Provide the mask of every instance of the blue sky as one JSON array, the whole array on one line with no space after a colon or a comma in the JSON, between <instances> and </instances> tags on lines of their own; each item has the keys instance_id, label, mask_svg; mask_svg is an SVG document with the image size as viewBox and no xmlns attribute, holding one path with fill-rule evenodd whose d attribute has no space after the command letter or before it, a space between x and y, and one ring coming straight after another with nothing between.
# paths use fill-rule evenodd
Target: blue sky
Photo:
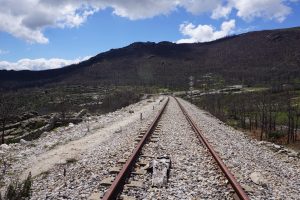
<instances>
[{"instance_id":1,"label":"blue sky","mask_svg":"<svg viewBox=\"0 0 300 200\"><path fill-rule=\"evenodd\" d=\"M23 69L38 70L56 68L83 60L109 49L122 47L137 41L168 41L180 43L184 42L201 42L210 41L228 35L257 30L272 29L300 26L300 2L296 0L172 0L129 0L125 1L120 0L24 0L20 2L11 0L0 0L0 48L0 69L13 69L18 70Z\"/></svg>"}]
</instances>

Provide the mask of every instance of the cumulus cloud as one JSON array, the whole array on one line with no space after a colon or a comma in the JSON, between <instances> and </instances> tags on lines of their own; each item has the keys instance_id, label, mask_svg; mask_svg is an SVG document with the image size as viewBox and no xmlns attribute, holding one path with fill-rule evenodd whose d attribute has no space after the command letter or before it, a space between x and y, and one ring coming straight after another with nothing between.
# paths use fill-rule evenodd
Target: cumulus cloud
<instances>
[{"instance_id":1,"label":"cumulus cloud","mask_svg":"<svg viewBox=\"0 0 300 200\"><path fill-rule=\"evenodd\" d=\"M260 17L269 19L273 20L273 19L278 21L280 22L284 21L287 15L291 13L291 8L285 5L284 6L283 0L254 0L250 1L253 2L249 4L247 0L232 0L235 6L238 10L237 16L238 16L246 20L251 20L256 17Z\"/></svg>"},{"instance_id":2,"label":"cumulus cloud","mask_svg":"<svg viewBox=\"0 0 300 200\"><path fill-rule=\"evenodd\" d=\"M237 16L241 18L246 21L250 21L256 18L261 18L271 20L275 20L279 22L283 22L290 13L292 9L288 5L289 2L296 2L293 0L289 0L291 1L285 0L228 0L224 5L220 4L217 8L213 10L211 17L214 19L218 19L223 17L226 18L230 14L233 9L237 10Z\"/></svg>"},{"instance_id":3,"label":"cumulus cloud","mask_svg":"<svg viewBox=\"0 0 300 200\"><path fill-rule=\"evenodd\" d=\"M49 42L48 38L43 34L43 30L48 27L58 27L62 28L67 27L75 27L81 24L86 21L87 17L97 11L98 8L91 7L85 1L73 0L75 1L60 0L62 1L54 0L53 1L47 0L26 0L18 1L4 0L0 0L0 31L7 32L16 37L24 40L31 43L39 43L44 44Z\"/></svg>"},{"instance_id":4,"label":"cumulus cloud","mask_svg":"<svg viewBox=\"0 0 300 200\"><path fill-rule=\"evenodd\" d=\"M205 42L214 40L227 36L232 33L235 27L235 20L230 20L222 23L219 31L214 28L213 26L209 25L201 25L195 26L194 24L190 23L185 23L180 25L180 31L183 35L189 37L187 38L178 40L177 43L186 43Z\"/></svg>"},{"instance_id":5,"label":"cumulus cloud","mask_svg":"<svg viewBox=\"0 0 300 200\"><path fill-rule=\"evenodd\" d=\"M211 18L214 19L218 19L224 17L224 18L228 18L228 16L231 12L232 11L232 7L230 6L226 6L218 5L212 12Z\"/></svg>"},{"instance_id":6,"label":"cumulus cloud","mask_svg":"<svg viewBox=\"0 0 300 200\"><path fill-rule=\"evenodd\" d=\"M110 7L115 15L128 18L133 20L149 18L163 14L167 15L178 8L182 8L194 14L200 14L204 12L211 12L211 18L216 19L224 17L227 18L233 9L237 9L237 16L245 20L250 20L257 17L265 18L282 22L291 11L291 9L288 4L298 0L175 0L109 0L24 0L20 1L4 0L0 0L0 31L7 32L16 37L31 43L40 43L44 44L50 41L44 34L44 30L48 27L70 28L79 26L85 22L89 16L99 11Z\"/></svg>"},{"instance_id":7,"label":"cumulus cloud","mask_svg":"<svg viewBox=\"0 0 300 200\"><path fill-rule=\"evenodd\" d=\"M58 58L44 59L46 58L32 59L22 59L16 62L14 62L0 61L0 70L6 69L7 70L32 70L39 71L37 70L55 69L59 68L86 60L90 58L90 56L86 56L88 57L73 59L75 60L67 60Z\"/></svg>"},{"instance_id":8,"label":"cumulus cloud","mask_svg":"<svg viewBox=\"0 0 300 200\"><path fill-rule=\"evenodd\" d=\"M183 1L179 1L179 3L178 4L185 8L187 11L192 13L193 14L197 14L205 12L210 12L214 9L220 4L221 0L187 0Z\"/></svg>"}]
</instances>

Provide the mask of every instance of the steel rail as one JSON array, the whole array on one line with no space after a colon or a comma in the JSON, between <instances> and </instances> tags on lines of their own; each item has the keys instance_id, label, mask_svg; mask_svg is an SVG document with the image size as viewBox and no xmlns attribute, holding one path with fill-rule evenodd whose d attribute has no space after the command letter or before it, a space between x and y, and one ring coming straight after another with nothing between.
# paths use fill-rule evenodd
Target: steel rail
<instances>
[{"instance_id":1,"label":"steel rail","mask_svg":"<svg viewBox=\"0 0 300 200\"><path fill-rule=\"evenodd\" d=\"M236 179L219 156L215 151L201 132L201 131L193 120L189 115L185 108L182 105L177 98L174 97L178 104L180 108L189 122L193 129L197 134L197 135L203 144L206 146L213 157L224 174L228 180L234 190L238 196L241 200L250 200L248 196L243 189Z\"/></svg>"},{"instance_id":2,"label":"steel rail","mask_svg":"<svg viewBox=\"0 0 300 200\"><path fill-rule=\"evenodd\" d=\"M102 199L103 200L113 200L117 199L118 196L122 190L124 185L132 170L142 148L153 131L154 131L157 124L169 101L169 96L167 100L167 101L159 112L154 120L148 128L146 132L140 142L139 142L129 158L126 162L108 190L107 191Z\"/></svg>"}]
</instances>

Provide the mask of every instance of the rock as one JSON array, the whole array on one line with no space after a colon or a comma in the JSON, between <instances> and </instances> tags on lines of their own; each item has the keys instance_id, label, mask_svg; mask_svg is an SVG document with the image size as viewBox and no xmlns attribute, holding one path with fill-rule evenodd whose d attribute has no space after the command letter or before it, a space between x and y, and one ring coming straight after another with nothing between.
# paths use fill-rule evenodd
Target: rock
<instances>
[{"instance_id":1,"label":"rock","mask_svg":"<svg viewBox=\"0 0 300 200\"><path fill-rule=\"evenodd\" d=\"M166 185L168 180L169 172L171 164L171 161L169 157L168 156L164 156L162 157L161 157L152 161L153 172L152 175L152 186L157 187L162 187Z\"/></svg>"},{"instance_id":2,"label":"rock","mask_svg":"<svg viewBox=\"0 0 300 200\"><path fill-rule=\"evenodd\" d=\"M80 118L87 114L88 111L85 109L83 109L78 113L77 114L75 117L76 118Z\"/></svg>"},{"instance_id":3,"label":"rock","mask_svg":"<svg viewBox=\"0 0 300 200\"><path fill-rule=\"evenodd\" d=\"M283 148L282 147L282 146L274 144L271 145L273 146L271 146L273 150L277 151Z\"/></svg>"},{"instance_id":4,"label":"rock","mask_svg":"<svg viewBox=\"0 0 300 200\"><path fill-rule=\"evenodd\" d=\"M298 157L298 153L294 151L291 151L286 154L290 157Z\"/></svg>"},{"instance_id":5,"label":"rock","mask_svg":"<svg viewBox=\"0 0 300 200\"><path fill-rule=\"evenodd\" d=\"M266 181L262 174L259 172L254 172L250 174L250 177L252 181L256 184L263 186L266 185L267 182Z\"/></svg>"},{"instance_id":6,"label":"rock","mask_svg":"<svg viewBox=\"0 0 300 200\"><path fill-rule=\"evenodd\" d=\"M24 144L22 145L28 144L28 141L27 141L23 139L21 139L20 142L20 144Z\"/></svg>"},{"instance_id":7,"label":"rock","mask_svg":"<svg viewBox=\"0 0 300 200\"><path fill-rule=\"evenodd\" d=\"M40 135L40 137L44 137L48 135L49 132L46 131L44 132Z\"/></svg>"},{"instance_id":8,"label":"rock","mask_svg":"<svg viewBox=\"0 0 300 200\"><path fill-rule=\"evenodd\" d=\"M69 123L68 127L69 126L70 127L74 127L74 124L73 123Z\"/></svg>"},{"instance_id":9,"label":"rock","mask_svg":"<svg viewBox=\"0 0 300 200\"><path fill-rule=\"evenodd\" d=\"M95 174L91 176L91 178L93 181L97 181L99 177L99 176Z\"/></svg>"},{"instance_id":10,"label":"rock","mask_svg":"<svg viewBox=\"0 0 300 200\"><path fill-rule=\"evenodd\" d=\"M257 144L261 145L265 145L269 142L263 141L258 141Z\"/></svg>"},{"instance_id":11,"label":"rock","mask_svg":"<svg viewBox=\"0 0 300 200\"><path fill-rule=\"evenodd\" d=\"M278 154L285 154L289 152L285 149L280 149L278 152Z\"/></svg>"},{"instance_id":12,"label":"rock","mask_svg":"<svg viewBox=\"0 0 300 200\"><path fill-rule=\"evenodd\" d=\"M247 192L249 192L253 193L254 191L254 189L248 185L244 184L241 185L243 189Z\"/></svg>"},{"instance_id":13,"label":"rock","mask_svg":"<svg viewBox=\"0 0 300 200\"><path fill-rule=\"evenodd\" d=\"M36 112L26 112L28 113L23 113L21 117L21 119L25 120L31 118L32 118L38 115L38 113Z\"/></svg>"},{"instance_id":14,"label":"rock","mask_svg":"<svg viewBox=\"0 0 300 200\"><path fill-rule=\"evenodd\" d=\"M10 149L10 146L6 144L2 144L1 147L2 149L6 150Z\"/></svg>"},{"instance_id":15,"label":"rock","mask_svg":"<svg viewBox=\"0 0 300 200\"><path fill-rule=\"evenodd\" d=\"M121 133L122 132L122 128L120 128L114 131L116 132L113 133Z\"/></svg>"}]
</instances>

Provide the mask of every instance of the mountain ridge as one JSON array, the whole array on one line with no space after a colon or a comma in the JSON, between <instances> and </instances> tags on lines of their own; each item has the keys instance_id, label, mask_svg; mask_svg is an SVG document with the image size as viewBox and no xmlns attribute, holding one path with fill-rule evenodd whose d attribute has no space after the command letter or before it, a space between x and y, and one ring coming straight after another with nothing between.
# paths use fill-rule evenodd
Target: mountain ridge
<instances>
[{"instance_id":1,"label":"mountain ridge","mask_svg":"<svg viewBox=\"0 0 300 200\"><path fill-rule=\"evenodd\" d=\"M5 89L27 87L39 86L51 84L76 84L80 83L91 84L130 85L153 85L167 87L187 87L188 76L194 75L198 80L204 75L208 73L212 73L223 78L227 83L261 84L278 79L284 84L289 79L293 79L300 74L300 47L298 47L300 43L300 26L286 29L268 30L250 32L223 38L214 41L202 43L180 44L164 41L158 43L150 42L136 42L124 47L107 51L96 55L85 61L58 69L38 71L14 71L0 70L0 87Z\"/></svg>"}]
</instances>

